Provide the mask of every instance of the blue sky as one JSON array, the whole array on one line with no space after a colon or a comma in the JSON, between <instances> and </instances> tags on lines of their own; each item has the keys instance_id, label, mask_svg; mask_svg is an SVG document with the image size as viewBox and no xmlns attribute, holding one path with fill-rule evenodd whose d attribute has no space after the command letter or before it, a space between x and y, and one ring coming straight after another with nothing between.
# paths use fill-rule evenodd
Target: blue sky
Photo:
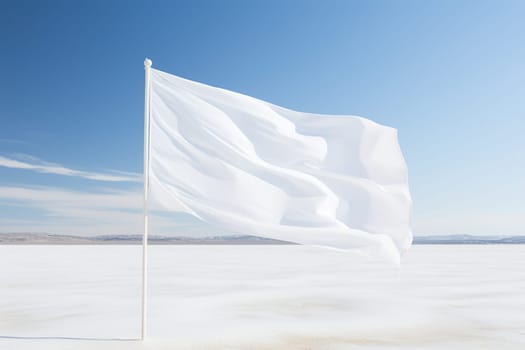
<instances>
[{"instance_id":1,"label":"blue sky","mask_svg":"<svg viewBox=\"0 0 525 350\"><path fill-rule=\"evenodd\" d=\"M525 136L525 20L525 1L178 1L152 2L122 1L4 1L0 15L0 70L0 232L40 231L56 233L92 234L141 232L141 186L143 134L143 59L151 56L154 67L180 76L237 91L293 109L311 112L360 115L397 128L409 169L411 190L414 202L413 223L414 234L525 234ZM195 232L191 222L185 220L176 228L167 218L155 218L154 232Z\"/></svg>"}]
</instances>

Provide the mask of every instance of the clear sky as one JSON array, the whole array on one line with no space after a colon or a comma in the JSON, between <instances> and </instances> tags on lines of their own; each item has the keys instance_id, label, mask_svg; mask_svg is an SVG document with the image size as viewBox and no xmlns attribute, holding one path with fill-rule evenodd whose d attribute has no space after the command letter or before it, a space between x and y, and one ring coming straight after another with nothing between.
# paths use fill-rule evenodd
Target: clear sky
<instances>
[{"instance_id":1,"label":"clear sky","mask_svg":"<svg viewBox=\"0 0 525 350\"><path fill-rule=\"evenodd\" d=\"M460 233L479 234L525 234L525 1L184 1L34 1L2 1L0 13L0 232L40 232L81 234L140 233L142 200L144 57L152 57L154 67L180 76L233 90L300 111L359 115L399 129L400 142L408 164L413 202L413 227L415 235ZM159 233L196 231L186 219L174 230L166 218L156 218L153 230Z\"/></svg>"}]
</instances>

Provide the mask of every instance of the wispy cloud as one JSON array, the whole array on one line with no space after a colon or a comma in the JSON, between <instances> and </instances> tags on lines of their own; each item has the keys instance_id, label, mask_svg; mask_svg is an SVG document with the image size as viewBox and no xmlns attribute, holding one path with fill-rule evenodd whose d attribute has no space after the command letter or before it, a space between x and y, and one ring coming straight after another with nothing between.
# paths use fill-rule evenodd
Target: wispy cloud
<instances>
[{"instance_id":1,"label":"wispy cloud","mask_svg":"<svg viewBox=\"0 0 525 350\"><path fill-rule=\"evenodd\" d=\"M27 144L27 142L26 141L13 139L0 138L0 143L17 144Z\"/></svg>"},{"instance_id":2,"label":"wispy cloud","mask_svg":"<svg viewBox=\"0 0 525 350\"><path fill-rule=\"evenodd\" d=\"M112 171L107 173L83 171L69 168L58 164L46 162L40 159L26 155L21 155L17 159L0 156L0 167L19 169L23 169L42 173L76 177L97 181L114 182L141 182L142 180L141 174L116 171Z\"/></svg>"},{"instance_id":3,"label":"wispy cloud","mask_svg":"<svg viewBox=\"0 0 525 350\"><path fill-rule=\"evenodd\" d=\"M10 207L26 213L23 218L0 218L0 224L2 232L21 232L21 231L87 235L96 234L123 233L140 233L142 226L142 195L139 189L124 191L104 190L84 192L43 186L35 187L18 186L14 187L0 187L0 205Z\"/></svg>"},{"instance_id":4,"label":"wispy cloud","mask_svg":"<svg viewBox=\"0 0 525 350\"><path fill-rule=\"evenodd\" d=\"M23 186L9 187L0 187L0 200L16 202L32 202L33 205L45 207L52 210L58 206L70 209L81 208L112 209L121 210L140 209L142 202L142 195L140 190L121 191L107 190L85 192L42 186L27 187Z\"/></svg>"},{"instance_id":5,"label":"wispy cloud","mask_svg":"<svg viewBox=\"0 0 525 350\"><path fill-rule=\"evenodd\" d=\"M70 190L61 188L42 186L0 186L0 206L22 214L15 217L0 214L0 232L45 232L59 234L93 235L100 234L134 234L141 233L143 229L143 195L140 188L117 191L110 189L102 189L86 191ZM167 217L150 213L150 234L200 234L208 232L202 225L195 221L188 221L188 217L175 216Z\"/></svg>"}]
</instances>

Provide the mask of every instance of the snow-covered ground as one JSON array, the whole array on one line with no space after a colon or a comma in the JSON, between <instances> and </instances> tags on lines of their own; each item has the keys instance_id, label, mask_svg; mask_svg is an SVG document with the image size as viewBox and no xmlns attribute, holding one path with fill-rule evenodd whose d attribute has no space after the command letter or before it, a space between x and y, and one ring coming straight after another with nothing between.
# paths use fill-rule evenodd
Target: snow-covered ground
<instances>
[{"instance_id":1,"label":"snow-covered ground","mask_svg":"<svg viewBox=\"0 0 525 350\"><path fill-rule=\"evenodd\" d=\"M150 246L150 281L149 338L144 342L136 341L140 331L140 278L141 248L137 246L0 246L0 349L80 349L254 349L525 349L525 245L414 246L404 258L400 268L374 263L362 263L344 253L302 246Z\"/></svg>"}]
</instances>

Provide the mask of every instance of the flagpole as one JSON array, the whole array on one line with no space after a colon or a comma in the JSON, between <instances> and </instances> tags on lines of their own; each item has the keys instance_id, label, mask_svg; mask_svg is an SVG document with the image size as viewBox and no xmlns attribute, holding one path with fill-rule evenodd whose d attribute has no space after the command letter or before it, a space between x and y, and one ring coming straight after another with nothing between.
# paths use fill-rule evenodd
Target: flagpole
<instances>
[{"instance_id":1,"label":"flagpole","mask_svg":"<svg viewBox=\"0 0 525 350\"><path fill-rule=\"evenodd\" d=\"M145 91L144 114L144 200L143 204L144 212L144 228L142 246L143 246L142 267L142 313L141 318L142 322L141 327L141 340L145 339L147 332L147 281L147 259L148 237L148 203L149 181L149 144L150 146L149 135L150 131L149 129L150 97L150 70L152 63L151 59L146 58L144 62L145 74Z\"/></svg>"}]
</instances>

